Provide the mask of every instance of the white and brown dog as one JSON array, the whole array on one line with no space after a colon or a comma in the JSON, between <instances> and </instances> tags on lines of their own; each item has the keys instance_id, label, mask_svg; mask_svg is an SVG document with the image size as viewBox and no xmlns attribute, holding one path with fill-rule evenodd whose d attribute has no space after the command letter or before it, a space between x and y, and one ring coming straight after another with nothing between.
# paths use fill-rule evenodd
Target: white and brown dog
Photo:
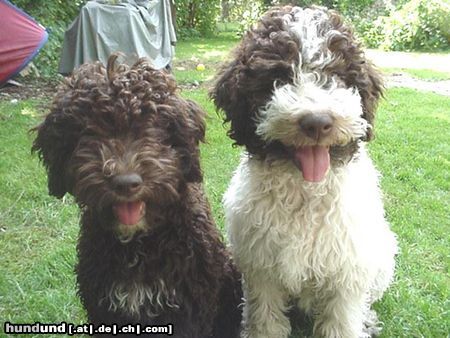
<instances>
[{"instance_id":1,"label":"white and brown dog","mask_svg":"<svg viewBox=\"0 0 450 338\"><path fill-rule=\"evenodd\" d=\"M396 238L385 218L379 183L379 175L367 153L365 142L372 138L375 110L383 89L380 75L364 55L352 32L337 13L321 8L304 9L288 6L271 10L245 36L235 51L233 60L222 69L211 95L217 107L225 112L227 122L231 122L230 136L237 145L245 145L246 151L224 198L227 229L236 262L244 274L245 301L243 337L260 338L286 338L292 329L286 312L292 302L314 319L314 335L324 337L367 337L378 332L376 315L369 307L382 296L392 280L397 249Z\"/></svg>"}]
</instances>

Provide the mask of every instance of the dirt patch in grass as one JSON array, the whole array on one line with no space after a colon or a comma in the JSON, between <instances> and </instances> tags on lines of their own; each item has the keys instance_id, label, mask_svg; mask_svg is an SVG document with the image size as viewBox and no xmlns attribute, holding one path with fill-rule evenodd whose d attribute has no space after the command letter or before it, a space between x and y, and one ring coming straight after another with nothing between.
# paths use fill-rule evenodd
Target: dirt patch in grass
<instances>
[{"instance_id":1,"label":"dirt patch in grass","mask_svg":"<svg viewBox=\"0 0 450 338\"><path fill-rule=\"evenodd\" d=\"M386 83L388 88L393 87L403 87L415 89L423 91L428 91L436 93L441 95L450 96L450 80L438 81L428 81L416 79L404 73L397 73L386 76Z\"/></svg>"},{"instance_id":2,"label":"dirt patch in grass","mask_svg":"<svg viewBox=\"0 0 450 338\"><path fill-rule=\"evenodd\" d=\"M39 108L46 109L50 106L51 101L61 80L57 79L31 78L28 77L24 78L17 78L21 85L17 86L9 84L0 88L0 100L13 102L30 99L38 99L41 103ZM450 96L450 80L436 81L428 81L417 79L406 73L400 72L396 72L386 76L386 84L388 88L393 87L402 87L411 88L423 91L430 91L441 95ZM195 71L196 67L200 62L197 58L189 60L175 60L173 64L174 71ZM194 89L206 86L210 82L192 78L192 82L185 79L178 79L180 88L185 89ZM207 69L217 71L221 66L224 61L215 61L209 60L205 62Z\"/></svg>"},{"instance_id":3,"label":"dirt patch in grass","mask_svg":"<svg viewBox=\"0 0 450 338\"><path fill-rule=\"evenodd\" d=\"M36 99L43 104L41 104L43 109L48 108L55 93L60 80L47 79L41 78L18 78L20 85L16 85L8 84L0 88L0 101L8 101L13 103L19 101L31 99Z\"/></svg>"}]
</instances>

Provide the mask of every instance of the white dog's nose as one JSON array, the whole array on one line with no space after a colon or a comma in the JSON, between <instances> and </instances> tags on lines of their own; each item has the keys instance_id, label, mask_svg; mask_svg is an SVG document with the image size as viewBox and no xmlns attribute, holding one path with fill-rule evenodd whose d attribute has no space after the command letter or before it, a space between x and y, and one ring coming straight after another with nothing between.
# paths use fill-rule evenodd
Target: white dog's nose
<instances>
[{"instance_id":1,"label":"white dog's nose","mask_svg":"<svg viewBox=\"0 0 450 338\"><path fill-rule=\"evenodd\" d=\"M316 141L330 134L333 128L333 120L331 116L327 114L322 113L318 114L311 113L306 115L302 117L299 123L301 129L303 133L304 133L309 137Z\"/></svg>"}]
</instances>

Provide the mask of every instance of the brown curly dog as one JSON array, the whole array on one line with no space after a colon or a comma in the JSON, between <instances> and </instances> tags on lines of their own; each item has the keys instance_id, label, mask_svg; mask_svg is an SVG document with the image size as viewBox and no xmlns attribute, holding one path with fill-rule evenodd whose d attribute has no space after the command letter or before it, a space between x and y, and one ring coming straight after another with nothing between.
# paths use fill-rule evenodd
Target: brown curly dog
<instances>
[{"instance_id":1,"label":"brown curly dog","mask_svg":"<svg viewBox=\"0 0 450 338\"><path fill-rule=\"evenodd\" d=\"M153 326L172 323L175 337L219 337L228 338L238 336L241 311L238 307L241 300L240 278L214 224L202 186L202 174L199 161L199 142L203 140L205 131L204 112L194 103L179 97L175 81L171 75L153 68L146 59L142 59L132 66L116 65L118 55L110 57L107 68L99 63L83 65L59 88L50 113L42 124L35 128L37 135L32 148L39 155L47 170L49 193L61 199L67 192L74 196L82 212L81 229L78 248L77 278L81 300L88 313L89 321L96 325L107 324Z\"/></svg>"}]
</instances>

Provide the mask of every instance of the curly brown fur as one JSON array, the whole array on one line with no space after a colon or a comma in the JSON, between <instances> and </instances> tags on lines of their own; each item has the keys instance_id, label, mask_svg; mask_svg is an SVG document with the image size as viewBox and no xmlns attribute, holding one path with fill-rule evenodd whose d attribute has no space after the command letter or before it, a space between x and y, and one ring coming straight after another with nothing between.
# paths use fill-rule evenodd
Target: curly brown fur
<instances>
[{"instance_id":1,"label":"curly brown fur","mask_svg":"<svg viewBox=\"0 0 450 338\"><path fill-rule=\"evenodd\" d=\"M267 12L261 19L256 26L247 32L238 46L233 52L232 61L224 66L219 73L215 84L210 94L217 108L221 109L225 114L225 122L232 122L228 134L234 140L236 145L244 145L250 154L264 157L269 154L279 157L289 157L290 150L278 141L267 142L255 133L259 112L270 100L275 88L294 81L294 68L299 66L299 52L304 41L288 27L285 17L291 15L293 6L275 7ZM383 87L380 74L365 57L360 45L355 39L351 28L344 23L342 18L337 12L321 9L329 15L328 27L318 27L319 30L336 30L340 34L334 34L326 43L328 50L335 55L334 61L326 65L320 72L332 76L336 76L344 82L347 87L355 87L361 96L363 107L363 116L373 128L375 111L378 100L382 95ZM353 153L348 153L348 149L337 149L330 153L342 154L346 153L346 162L350 159ZM369 140L373 138L373 129L369 127L365 139ZM332 157L337 161L343 160L336 155Z\"/></svg>"},{"instance_id":2,"label":"curly brown fur","mask_svg":"<svg viewBox=\"0 0 450 338\"><path fill-rule=\"evenodd\" d=\"M79 261L76 270L80 296L88 314L89 321L97 325L139 323L143 325L155 325L174 324L174 337L234 337L238 335L241 313L238 307L241 297L239 276L213 222L208 203L202 189L202 176L199 160L199 142L203 140L205 131L204 112L193 102L179 97L173 77L163 71L155 70L146 59L141 59L131 67L116 64L117 56L112 56L106 69L100 63L84 65L59 88L50 113L42 124L36 127L37 135L32 148L40 157L47 169L50 194L61 198L67 191L74 196L82 211L81 229L78 250Z\"/></svg>"}]
</instances>

